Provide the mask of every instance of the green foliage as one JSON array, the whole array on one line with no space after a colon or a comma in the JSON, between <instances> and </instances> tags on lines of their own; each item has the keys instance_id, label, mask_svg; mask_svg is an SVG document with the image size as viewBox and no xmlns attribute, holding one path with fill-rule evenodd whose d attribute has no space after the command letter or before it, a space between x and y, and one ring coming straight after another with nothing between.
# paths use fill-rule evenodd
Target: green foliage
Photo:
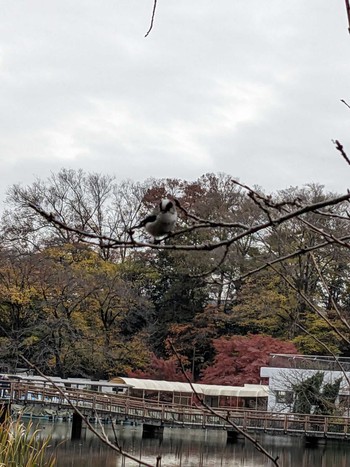
<instances>
[{"instance_id":1,"label":"green foliage","mask_svg":"<svg viewBox=\"0 0 350 467\"><path fill-rule=\"evenodd\" d=\"M324 376L324 372L318 372L310 377L298 383L292 385L293 390L295 394L295 399L293 409L293 413L302 413L307 414L311 413L312 406L316 405L319 400L321 386L323 381Z\"/></svg>"},{"instance_id":2,"label":"green foliage","mask_svg":"<svg viewBox=\"0 0 350 467\"><path fill-rule=\"evenodd\" d=\"M326 238L340 238L348 233L346 204L338 204L319 212L305 212L302 219L296 219L256 232L254 228L266 222L267 211L275 203L271 218L298 207L329 198L323 187L315 184L301 188L292 187L267 197L265 208L261 188L256 188L256 199L230 176L223 174L206 174L193 181L174 179L149 180L144 183L116 182L112 177L65 169L43 181L38 180L30 188L11 187L7 210L0 223L2 238L0 253L0 353L3 368L15 370L20 351L46 373L64 376L107 377L112 374L145 369L152 353L166 360L170 357L168 342L171 338L187 361L187 369L195 373L195 378L215 361L214 341L224 336L264 335L294 343L300 353L325 354L325 347L336 355L349 354L349 326L343 323L349 316L350 250L330 241L325 248L301 255L294 254L324 242ZM130 229L165 196L175 196L192 216L187 216L179 209L178 228L190 227L189 231L180 233L166 241L170 249L159 251L151 248L133 249L114 248L115 242L105 240L111 238L121 242L130 240ZM28 200L56 216L61 222L103 236L94 244L81 243L81 234L60 229L28 208ZM209 243L207 251L171 250L172 245ZM229 248L210 249L210 243L232 240ZM271 262L296 287L292 289L275 269L264 267ZM344 333L344 343L323 317ZM134 237L143 241L145 233L138 228ZM209 229L203 220L222 221L221 225L213 223ZM311 302L320 308L319 315L312 309ZM192 223L198 222L202 228L192 229ZM321 278L314 262L323 273ZM258 268L259 273L246 274ZM283 262L275 263L282 256Z\"/></svg>"},{"instance_id":3,"label":"green foliage","mask_svg":"<svg viewBox=\"0 0 350 467\"><path fill-rule=\"evenodd\" d=\"M290 310L295 306L295 299L283 286L282 280L271 271L266 271L253 278L248 279L242 286L237 295L236 302L232 309L230 317L232 324L237 332L244 335L248 333L266 333L274 337L289 339L294 337L290 335L291 329L289 315Z\"/></svg>"},{"instance_id":4,"label":"green foliage","mask_svg":"<svg viewBox=\"0 0 350 467\"><path fill-rule=\"evenodd\" d=\"M340 385L342 380L342 376L333 382L326 383L323 387L321 396L315 411L315 413L326 415L333 415L335 411L335 402L339 394Z\"/></svg>"},{"instance_id":5,"label":"green foliage","mask_svg":"<svg viewBox=\"0 0 350 467\"><path fill-rule=\"evenodd\" d=\"M312 376L292 385L295 396L293 412L300 413L310 414L312 410L314 414L330 415L334 414L336 408L335 403L337 397L338 397L342 376L333 382L329 382L322 385L324 378L324 372L317 372Z\"/></svg>"},{"instance_id":6,"label":"green foliage","mask_svg":"<svg viewBox=\"0 0 350 467\"><path fill-rule=\"evenodd\" d=\"M18 361L18 352L22 352L42 369L45 373L63 376L91 376L103 378L114 372L122 372L143 362L147 353L146 340L137 339L137 334L142 333L149 323L152 310L152 306L138 284L127 282L124 277L119 265L104 261L89 247L69 244L61 246L48 248L41 252L22 258L20 263L10 253L0 267L0 309L5 310L0 315L0 328L4 335L0 336L2 361L12 368ZM18 290L22 290L26 300L18 301ZM12 283L19 284L14 295ZM34 291L30 301L27 290Z\"/></svg>"},{"instance_id":7,"label":"green foliage","mask_svg":"<svg viewBox=\"0 0 350 467\"><path fill-rule=\"evenodd\" d=\"M47 437L45 441L37 440L38 430L33 430L33 426L31 422L26 426L19 420L13 421L9 419L6 422L0 425L0 466L7 467L54 467L55 463L55 458L47 456L47 449L51 439Z\"/></svg>"},{"instance_id":8,"label":"green foliage","mask_svg":"<svg viewBox=\"0 0 350 467\"><path fill-rule=\"evenodd\" d=\"M320 317L314 312L307 313L307 322L303 323L303 325L309 334L301 333L292 339L293 342L298 349L300 353L308 355L322 355L325 353L325 349L321 342L327 345L328 349L327 353L330 351L336 355L340 354L343 343L341 339L337 333L329 328L329 326L325 320ZM335 320L332 322L337 325L340 330L342 326ZM315 340L314 335L319 341Z\"/></svg>"},{"instance_id":9,"label":"green foliage","mask_svg":"<svg viewBox=\"0 0 350 467\"><path fill-rule=\"evenodd\" d=\"M204 309L208 296L207 288L203 278L192 278L190 274L182 271L183 265L178 269L177 259L178 255L165 252L160 252L156 265L159 272L159 279L154 284L154 288L151 293L151 299L154 305L157 319L154 325L154 329L152 337L152 346L154 351L161 356L166 356L165 342L172 324L179 324L192 322L196 314ZM181 260L185 259L181 255Z\"/></svg>"}]
</instances>

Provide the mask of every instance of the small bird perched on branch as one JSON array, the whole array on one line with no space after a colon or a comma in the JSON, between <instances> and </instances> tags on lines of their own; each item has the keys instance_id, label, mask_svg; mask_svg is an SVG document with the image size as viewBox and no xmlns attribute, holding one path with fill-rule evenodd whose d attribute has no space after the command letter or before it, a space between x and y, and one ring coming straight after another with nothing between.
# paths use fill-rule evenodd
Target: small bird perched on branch
<instances>
[{"instance_id":1,"label":"small bird perched on branch","mask_svg":"<svg viewBox=\"0 0 350 467\"><path fill-rule=\"evenodd\" d=\"M144 227L147 232L155 238L163 236L172 232L173 231L177 221L177 213L176 209L175 204L172 200L168 199L162 199L157 208L153 212L140 222L137 226L132 228L135 229Z\"/></svg>"}]
</instances>

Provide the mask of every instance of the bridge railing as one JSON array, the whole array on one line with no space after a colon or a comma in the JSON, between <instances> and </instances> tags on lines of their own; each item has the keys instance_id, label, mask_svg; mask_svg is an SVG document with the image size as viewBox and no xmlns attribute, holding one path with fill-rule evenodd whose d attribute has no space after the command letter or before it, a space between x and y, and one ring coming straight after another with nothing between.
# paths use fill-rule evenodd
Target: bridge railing
<instances>
[{"instance_id":1,"label":"bridge railing","mask_svg":"<svg viewBox=\"0 0 350 467\"><path fill-rule=\"evenodd\" d=\"M336 416L325 416L285 413L274 413L263 411L246 410L238 408L216 409L217 415L200 406L184 406L176 404L165 404L158 401L151 401L122 394L115 394L62 387L63 395L53 386L49 384L41 387L33 384L15 383L10 384L6 391L2 391L2 398L14 402L28 404L39 404L59 408L69 408L69 401L87 413L93 413L106 414L111 417L136 420L180 426L188 426L224 428L229 429L230 425L225 418L232 421L244 430L285 433L293 434L310 433L317 435L345 437L350 436L350 422L348 417Z\"/></svg>"}]
</instances>

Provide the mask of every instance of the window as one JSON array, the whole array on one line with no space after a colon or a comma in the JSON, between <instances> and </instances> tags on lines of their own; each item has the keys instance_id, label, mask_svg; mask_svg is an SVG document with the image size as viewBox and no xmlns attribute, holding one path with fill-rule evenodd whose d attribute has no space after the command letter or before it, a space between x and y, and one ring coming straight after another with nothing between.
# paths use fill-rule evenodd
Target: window
<instances>
[{"instance_id":1,"label":"window","mask_svg":"<svg viewBox=\"0 0 350 467\"><path fill-rule=\"evenodd\" d=\"M276 401L277 403L286 404L291 404L293 401L293 392L291 391L277 390L276 392L275 390L276 397Z\"/></svg>"}]
</instances>

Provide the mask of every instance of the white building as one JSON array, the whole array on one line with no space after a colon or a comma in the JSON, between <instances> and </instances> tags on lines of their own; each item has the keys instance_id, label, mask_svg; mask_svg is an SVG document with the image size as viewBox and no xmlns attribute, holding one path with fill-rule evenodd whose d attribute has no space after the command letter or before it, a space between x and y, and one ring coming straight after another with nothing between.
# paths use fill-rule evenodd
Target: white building
<instances>
[{"instance_id":1,"label":"white building","mask_svg":"<svg viewBox=\"0 0 350 467\"><path fill-rule=\"evenodd\" d=\"M344 415L350 416L350 359L346 358L341 358L335 359L329 356L315 356L276 354L272 354L270 360L268 367L261 367L260 372L261 378L268 379L268 405L267 410L274 412L292 412L295 399L293 386L302 382L319 372L323 373L323 380L321 388L327 383L334 383L339 377L341 380L339 394L336 404Z\"/></svg>"}]
</instances>

